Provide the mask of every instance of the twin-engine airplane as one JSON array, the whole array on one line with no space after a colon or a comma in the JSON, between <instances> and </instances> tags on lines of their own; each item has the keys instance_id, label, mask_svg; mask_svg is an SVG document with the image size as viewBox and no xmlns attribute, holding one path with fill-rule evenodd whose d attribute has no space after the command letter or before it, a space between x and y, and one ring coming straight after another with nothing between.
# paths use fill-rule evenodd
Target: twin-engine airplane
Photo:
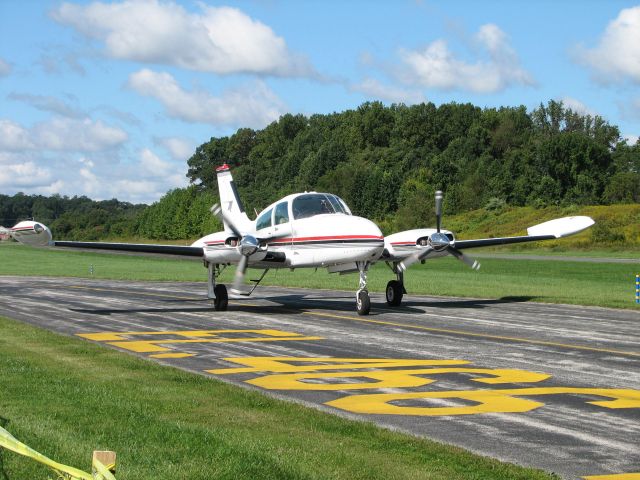
<instances>
[{"instance_id":1,"label":"twin-engine airplane","mask_svg":"<svg viewBox=\"0 0 640 480\"><path fill-rule=\"evenodd\" d=\"M266 207L253 222L248 218L241 202L228 165L216 168L220 199L220 205L214 205L211 210L223 222L224 231L213 233L199 239L190 246L89 242L53 241L50 230L39 222L31 221L20 222L12 228L12 236L21 243L38 246L49 246L200 257L208 271L208 297L213 300L215 310L227 310L228 296L226 286L215 282L223 269L230 264L238 265L231 292L237 295L250 295L271 268L326 268L331 273L359 273L359 285L356 295L356 312L366 316L370 310L370 298L367 288L367 271L373 263L385 261L397 278L388 282L386 289L386 301L389 306L399 306L406 291L404 285L404 273L411 264L451 255L477 270L481 265L461 251L470 248L554 239L572 235L595 224L591 218L582 216L560 218L528 228L528 235L522 236L468 240L456 240L452 232L441 229L442 209L442 191L435 194L436 228L403 231L385 237L376 224L367 219L353 215L344 200L330 193L305 192L290 195ZM250 290L244 285L244 277L248 267L264 270Z\"/></svg>"}]
</instances>

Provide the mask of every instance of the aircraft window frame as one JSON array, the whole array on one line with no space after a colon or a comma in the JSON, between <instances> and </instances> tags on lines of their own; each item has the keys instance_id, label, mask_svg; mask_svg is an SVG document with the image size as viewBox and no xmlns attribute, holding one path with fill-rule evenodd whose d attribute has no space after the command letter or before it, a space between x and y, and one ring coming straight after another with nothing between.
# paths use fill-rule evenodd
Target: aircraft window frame
<instances>
[{"instance_id":1,"label":"aircraft window frame","mask_svg":"<svg viewBox=\"0 0 640 480\"><path fill-rule=\"evenodd\" d=\"M332 205L333 206L336 213L345 213L345 211L343 207L335 195L330 194L326 194L326 196L329 200Z\"/></svg>"},{"instance_id":2,"label":"aircraft window frame","mask_svg":"<svg viewBox=\"0 0 640 480\"><path fill-rule=\"evenodd\" d=\"M337 198L339 202L342 206L344 210L346 215L352 215L352 213L350 209L347 205L345 201L338 196L336 195L335 197Z\"/></svg>"},{"instance_id":3,"label":"aircraft window frame","mask_svg":"<svg viewBox=\"0 0 640 480\"><path fill-rule=\"evenodd\" d=\"M277 204L274 208L273 225L280 225L284 224L289 223L290 219L289 216L288 201L284 201ZM281 214L284 213L284 215Z\"/></svg>"},{"instance_id":4,"label":"aircraft window frame","mask_svg":"<svg viewBox=\"0 0 640 480\"><path fill-rule=\"evenodd\" d=\"M272 218L273 208L270 209L259 216L256 221L256 230L262 230L262 229L271 227L273 225Z\"/></svg>"},{"instance_id":5,"label":"aircraft window frame","mask_svg":"<svg viewBox=\"0 0 640 480\"><path fill-rule=\"evenodd\" d=\"M292 202L292 209L293 219L298 220L324 214L345 214L349 211L345 207L344 202L334 195L323 193L305 193L294 198Z\"/></svg>"}]
</instances>

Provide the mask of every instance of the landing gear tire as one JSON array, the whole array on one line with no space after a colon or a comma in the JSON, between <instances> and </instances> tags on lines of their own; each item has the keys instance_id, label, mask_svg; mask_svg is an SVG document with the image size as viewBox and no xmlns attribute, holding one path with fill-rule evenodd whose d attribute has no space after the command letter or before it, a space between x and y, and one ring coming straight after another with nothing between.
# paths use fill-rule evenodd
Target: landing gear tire
<instances>
[{"instance_id":1,"label":"landing gear tire","mask_svg":"<svg viewBox=\"0 0 640 480\"><path fill-rule=\"evenodd\" d=\"M215 296L214 301L214 307L216 311L226 311L228 306L228 296L226 286L222 284L215 285L214 292Z\"/></svg>"},{"instance_id":2,"label":"landing gear tire","mask_svg":"<svg viewBox=\"0 0 640 480\"><path fill-rule=\"evenodd\" d=\"M359 315L368 315L370 311L370 299L369 294L367 290L361 290L357 293L356 310Z\"/></svg>"},{"instance_id":3,"label":"landing gear tire","mask_svg":"<svg viewBox=\"0 0 640 480\"><path fill-rule=\"evenodd\" d=\"M386 289L386 301L389 306L400 306L403 296L403 287L402 283L396 280L392 280L388 282Z\"/></svg>"}]
</instances>

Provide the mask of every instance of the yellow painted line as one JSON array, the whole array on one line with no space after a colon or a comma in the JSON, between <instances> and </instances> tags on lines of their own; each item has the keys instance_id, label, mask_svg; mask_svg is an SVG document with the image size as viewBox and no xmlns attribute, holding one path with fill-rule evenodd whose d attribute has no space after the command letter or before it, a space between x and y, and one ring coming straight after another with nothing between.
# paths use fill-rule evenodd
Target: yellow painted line
<instances>
[{"instance_id":1,"label":"yellow painted line","mask_svg":"<svg viewBox=\"0 0 640 480\"><path fill-rule=\"evenodd\" d=\"M619 474L615 474L601 475L581 477L585 480L640 480L640 473L623 473Z\"/></svg>"},{"instance_id":2,"label":"yellow painted line","mask_svg":"<svg viewBox=\"0 0 640 480\"><path fill-rule=\"evenodd\" d=\"M324 337L310 336L296 336L294 337L260 338L256 337L238 338L197 339L187 340L176 340L170 339L151 341L136 341L106 342L110 345L139 353L145 353L172 350L157 344L172 344L207 343L227 343L250 342L268 342L291 341L322 340Z\"/></svg>"},{"instance_id":3,"label":"yellow painted line","mask_svg":"<svg viewBox=\"0 0 640 480\"><path fill-rule=\"evenodd\" d=\"M307 315L347 320L382 325L414 329L418 330L452 334L480 338L503 340L539 345L559 347L580 350L598 352L637 357L640 357L640 352L627 351L601 348L547 341L523 338L488 334L478 333L460 330L446 329L407 324L396 322L368 319L359 317L306 311L302 313Z\"/></svg>"},{"instance_id":4,"label":"yellow painted line","mask_svg":"<svg viewBox=\"0 0 640 480\"><path fill-rule=\"evenodd\" d=\"M165 353L161 354L157 354L149 355L149 357L154 358L183 358L190 357L194 356L194 354L184 353Z\"/></svg>"}]
</instances>

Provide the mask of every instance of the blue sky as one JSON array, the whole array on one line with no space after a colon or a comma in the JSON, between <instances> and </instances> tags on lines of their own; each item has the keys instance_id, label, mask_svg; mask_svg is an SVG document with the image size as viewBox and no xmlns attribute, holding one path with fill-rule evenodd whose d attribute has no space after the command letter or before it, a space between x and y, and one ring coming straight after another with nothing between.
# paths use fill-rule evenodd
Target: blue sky
<instances>
[{"instance_id":1,"label":"blue sky","mask_svg":"<svg viewBox=\"0 0 640 480\"><path fill-rule=\"evenodd\" d=\"M0 0L0 192L75 195L151 203L170 189L186 185L186 162L196 147L213 136L230 135L239 127L262 128L285 113L326 113L353 108L370 99L386 103L469 102L484 107L525 105L530 109L551 99L560 100L575 110L600 116L620 127L622 135L635 143L640 133L640 4L626 1L549 1L527 2L483 1L244 1L238 2L135 0L113 1L72 1Z\"/></svg>"}]
</instances>

